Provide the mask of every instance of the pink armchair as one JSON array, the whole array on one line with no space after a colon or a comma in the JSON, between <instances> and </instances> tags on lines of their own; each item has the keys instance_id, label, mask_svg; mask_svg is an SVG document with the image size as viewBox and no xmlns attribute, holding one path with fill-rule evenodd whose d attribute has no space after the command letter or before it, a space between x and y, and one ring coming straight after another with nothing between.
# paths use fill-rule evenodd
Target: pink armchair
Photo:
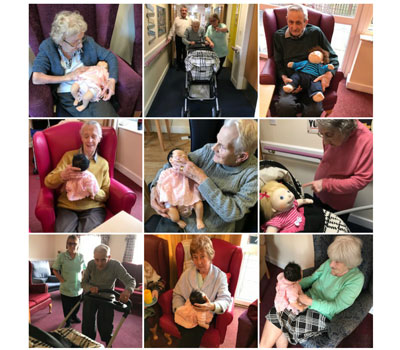
<instances>
[{"instance_id":1,"label":"pink armchair","mask_svg":"<svg viewBox=\"0 0 400 350\"><path fill-rule=\"evenodd\" d=\"M229 289L233 299L236 290L243 254L241 248L225 241L214 238L212 240L215 252L215 256L212 263L226 273L231 275L228 279ZM211 325L202 338L201 347L218 348L224 341L227 329L233 318L233 313L234 303L233 301L228 310L223 314L217 315L215 325ZM161 295L159 302L163 311L163 314L160 319L160 326L166 334L165 335L168 339L170 335L180 339L181 336L174 322L174 315L172 311L172 299L173 291L172 289ZM180 277L183 271L184 251L182 244L180 242L176 248L176 258L178 278Z\"/></svg>"},{"instance_id":2,"label":"pink armchair","mask_svg":"<svg viewBox=\"0 0 400 350\"><path fill-rule=\"evenodd\" d=\"M260 84L271 84L276 85L276 70L274 58L273 34L279 29L287 25L286 18L287 11L286 8L275 8L273 9L266 9L263 14L263 21L268 53L268 59L260 75ZM309 25L310 24L320 27L329 42L331 42L335 23L332 15L322 13L312 9L308 8ZM344 73L338 70L332 80L329 87L325 92L325 98L323 102L323 108L327 116L331 113L337 100L337 91L339 83L344 77ZM278 95L276 93L273 97L270 110L273 117L275 113L274 103L277 99Z\"/></svg>"},{"instance_id":3,"label":"pink armchair","mask_svg":"<svg viewBox=\"0 0 400 350\"><path fill-rule=\"evenodd\" d=\"M48 307L49 309L50 314L52 310L52 301L51 296L48 290L46 283L32 283L32 271L33 269L32 264L29 260L29 314L30 316L35 313L39 311Z\"/></svg>"},{"instance_id":4,"label":"pink armchair","mask_svg":"<svg viewBox=\"0 0 400 350\"><path fill-rule=\"evenodd\" d=\"M79 132L83 122L67 122L35 133L33 140L33 146L34 146L41 186L35 210L35 215L42 224L43 232L54 232L55 218L55 209L57 194L57 190L48 189L44 184L44 180L47 174L54 169L65 152L78 148L82 145ZM108 161L110 178L111 181L109 198L106 204L106 220L123 210L129 213L136 201L136 194L129 188L114 179L114 166L117 143L116 131L110 127L102 127L103 137L99 145L99 154Z\"/></svg>"}]
</instances>

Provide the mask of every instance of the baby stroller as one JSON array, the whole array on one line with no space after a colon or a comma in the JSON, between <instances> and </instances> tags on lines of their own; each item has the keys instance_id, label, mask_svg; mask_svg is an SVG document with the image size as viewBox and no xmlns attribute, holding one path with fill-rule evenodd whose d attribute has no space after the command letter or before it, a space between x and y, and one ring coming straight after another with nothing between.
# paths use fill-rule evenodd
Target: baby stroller
<instances>
[{"instance_id":1,"label":"baby stroller","mask_svg":"<svg viewBox=\"0 0 400 350\"><path fill-rule=\"evenodd\" d=\"M306 220L306 226L304 232L344 233L349 233L350 231L348 227L342 219L336 214L321 208L313 204L304 206L304 213ZM300 183L290 172L286 167L279 163L274 161L265 160L260 162L260 171L259 175L260 189L266 182L274 180L281 182L293 193L296 199L303 198L313 198L306 194L304 194L303 189ZM262 212L260 214L261 225L267 221Z\"/></svg>"},{"instance_id":2,"label":"baby stroller","mask_svg":"<svg viewBox=\"0 0 400 350\"><path fill-rule=\"evenodd\" d=\"M190 111L188 105L188 100L199 101L210 101L215 100L215 107L212 107L212 117L220 117L221 113L217 93L217 84L216 73L219 68L219 59L215 52L208 46L203 43L199 43L188 48L188 53L185 62L186 73L185 78L185 97L184 106L181 111L181 117L190 117Z\"/></svg>"},{"instance_id":3,"label":"baby stroller","mask_svg":"<svg viewBox=\"0 0 400 350\"><path fill-rule=\"evenodd\" d=\"M130 312L132 305L130 300L125 304L113 298L107 298L99 294L93 294L89 292L83 295L80 301L78 302L64 319L56 330L51 332L46 332L30 324L29 325L29 347L32 348L42 347L49 348L101 348L105 346L93 340L72 328L63 328L72 313L85 298L91 298L101 302L112 306L114 310L124 313L112 337L106 347L111 347L122 325L125 321ZM112 289L102 289L98 292L112 294L118 298L120 294Z\"/></svg>"}]
</instances>

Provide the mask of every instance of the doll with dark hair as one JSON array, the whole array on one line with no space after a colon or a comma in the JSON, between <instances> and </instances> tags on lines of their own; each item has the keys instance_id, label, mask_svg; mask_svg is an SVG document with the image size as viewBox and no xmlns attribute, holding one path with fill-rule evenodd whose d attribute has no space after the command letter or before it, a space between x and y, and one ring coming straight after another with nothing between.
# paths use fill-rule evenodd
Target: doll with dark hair
<instances>
[{"instance_id":1,"label":"doll with dark hair","mask_svg":"<svg viewBox=\"0 0 400 350\"><path fill-rule=\"evenodd\" d=\"M203 220L203 206L202 197L198 189L198 184L183 174L180 169L177 169L172 166L171 161L188 161L188 156L183 150L177 149L172 149L167 156L167 160L171 167L162 171L157 182L157 190L159 195L158 199L160 203L163 203L168 210L167 214L172 221L178 224L180 228L184 229L186 225L185 221L180 218L182 217L189 217L194 209L196 216L197 229L203 229L205 226Z\"/></svg>"},{"instance_id":2,"label":"doll with dark hair","mask_svg":"<svg viewBox=\"0 0 400 350\"><path fill-rule=\"evenodd\" d=\"M198 326L208 329L212 319L214 315L209 311L199 311L195 309L196 305L206 303L207 299L206 295L201 291L197 289L193 289L190 295L185 304L177 309L174 316L175 322L185 328L189 329Z\"/></svg>"},{"instance_id":3,"label":"doll with dark hair","mask_svg":"<svg viewBox=\"0 0 400 350\"><path fill-rule=\"evenodd\" d=\"M285 266L284 272L280 273L277 277L276 294L274 302L277 312L281 312L286 309L290 310L296 315L300 312L304 311L307 306L302 304L298 301L298 296L303 293L301 287L299 283L302 278L302 271L300 266L294 262L290 262Z\"/></svg>"},{"instance_id":4,"label":"doll with dark hair","mask_svg":"<svg viewBox=\"0 0 400 350\"><path fill-rule=\"evenodd\" d=\"M88 170L90 163L89 159L82 153L78 153L73 156L72 166L81 170L81 175L79 178L68 180L65 185L65 189L67 193L67 196L70 201L75 201L83 199L87 197L94 199L95 195L99 190L99 186L96 178L93 173Z\"/></svg>"}]
</instances>

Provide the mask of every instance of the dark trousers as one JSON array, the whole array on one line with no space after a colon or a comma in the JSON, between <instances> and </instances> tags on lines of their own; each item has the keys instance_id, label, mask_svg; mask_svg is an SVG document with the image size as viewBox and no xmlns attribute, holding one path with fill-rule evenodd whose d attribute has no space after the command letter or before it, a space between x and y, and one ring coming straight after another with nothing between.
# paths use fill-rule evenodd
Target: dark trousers
<instances>
[{"instance_id":1,"label":"dark trousers","mask_svg":"<svg viewBox=\"0 0 400 350\"><path fill-rule=\"evenodd\" d=\"M71 297L61 294L61 298L63 310L64 317L66 317L71 310L80 300L81 296ZM75 319L80 308L79 304L67 321L67 323L71 320Z\"/></svg>"},{"instance_id":2,"label":"dark trousers","mask_svg":"<svg viewBox=\"0 0 400 350\"><path fill-rule=\"evenodd\" d=\"M178 67L184 69L184 63L186 56L186 45L182 42L182 38L176 35L175 37L176 53L176 62Z\"/></svg>"},{"instance_id":3,"label":"dark trousers","mask_svg":"<svg viewBox=\"0 0 400 350\"><path fill-rule=\"evenodd\" d=\"M311 75L303 72L295 72L295 73L290 76L290 77L293 81L290 83L294 88L295 89L300 85L303 89L307 91L309 98L310 98L318 92L323 92L322 90L322 86L320 81L314 83L314 79L318 77L316 77Z\"/></svg>"},{"instance_id":4,"label":"dark trousers","mask_svg":"<svg viewBox=\"0 0 400 350\"><path fill-rule=\"evenodd\" d=\"M181 335L181 338L179 344L179 348L199 348L201 343L202 338L206 330L205 328L198 326L195 327L190 329L185 328L177 324L178 329Z\"/></svg>"},{"instance_id":5,"label":"dark trousers","mask_svg":"<svg viewBox=\"0 0 400 350\"><path fill-rule=\"evenodd\" d=\"M87 298L84 302L83 309L82 329L82 333L87 336L94 340L95 340L96 336L96 313L97 315L97 327L102 341L108 344L112 336L113 327L114 311L112 306L99 302L99 301Z\"/></svg>"},{"instance_id":6,"label":"dark trousers","mask_svg":"<svg viewBox=\"0 0 400 350\"><path fill-rule=\"evenodd\" d=\"M324 209L333 213L334 213L339 211L324 203L314 194L313 196L314 204ZM350 214L344 214L339 216L346 224L348 223L348 219Z\"/></svg>"},{"instance_id":7,"label":"dark trousers","mask_svg":"<svg viewBox=\"0 0 400 350\"><path fill-rule=\"evenodd\" d=\"M220 73L223 67L224 61L225 63L226 56L222 57L219 58L220 64L219 68L216 74L217 77Z\"/></svg>"},{"instance_id":8,"label":"dark trousers","mask_svg":"<svg viewBox=\"0 0 400 350\"><path fill-rule=\"evenodd\" d=\"M94 208L82 211L75 211L64 208L57 207L56 213L55 232L89 232L91 231L105 221L106 213L105 208Z\"/></svg>"}]
</instances>

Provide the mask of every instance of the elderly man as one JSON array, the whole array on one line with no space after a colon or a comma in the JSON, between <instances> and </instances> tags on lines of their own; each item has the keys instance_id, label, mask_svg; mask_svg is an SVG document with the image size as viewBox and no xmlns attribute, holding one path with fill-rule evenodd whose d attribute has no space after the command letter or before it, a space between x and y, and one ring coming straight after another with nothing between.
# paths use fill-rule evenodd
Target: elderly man
<instances>
[{"instance_id":1,"label":"elderly man","mask_svg":"<svg viewBox=\"0 0 400 350\"><path fill-rule=\"evenodd\" d=\"M135 280L118 261L111 259L110 253L110 249L106 244L101 244L94 249L94 259L89 262L85 271L81 284L84 291L96 294L102 289L114 289L116 280L118 279L124 284L125 289L121 294L119 300L122 302L127 302L135 287ZM100 335L102 341L108 344L112 336L114 312L113 308L108 304L102 303L94 299L86 298L84 302L83 310L82 333L94 340L96 337L96 312L97 314L97 325ZM112 297L109 295L103 295L106 297Z\"/></svg>"},{"instance_id":2,"label":"elderly man","mask_svg":"<svg viewBox=\"0 0 400 350\"><path fill-rule=\"evenodd\" d=\"M176 59L177 69L185 70L184 62L186 55L186 47L182 40L184 36L186 29L190 27L192 23L191 19L187 17L188 8L183 4L180 8L180 16L176 17L170 30L167 40L168 44L175 36L176 54Z\"/></svg>"},{"instance_id":3,"label":"elderly man","mask_svg":"<svg viewBox=\"0 0 400 350\"><path fill-rule=\"evenodd\" d=\"M279 99L275 105L278 116L285 117L292 117L300 114L305 117L319 117L323 111L322 102L315 102L302 92L300 87L291 93L285 93L281 87L292 81L289 77L295 71L287 67L288 62L297 62L307 60L309 50L315 46L319 46L330 53L330 63L336 68L318 77L313 81L321 81L323 92L328 87L332 78L339 66L338 58L324 34L319 27L308 24L308 14L307 9L300 5L290 5L287 9L287 26L277 30L274 34L274 59L276 64L277 74L277 86L279 93Z\"/></svg>"},{"instance_id":4,"label":"elderly man","mask_svg":"<svg viewBox=\"0 0 400 350\"><path fill-rule=\"evenodd\" d=\"M216 144L207 144L201 148L189 154L190 161L184 162L173 162L172 166L180 171L199 185L198 188L204 200L204 213L203 220L205 224L205 229L201 231L197 230L195 214L183 219L186 223L185 232L233 232L241 230L237 223L257 203L257 160L254 154L257 147L257 122L250 120L226 120L223 127L219 131ZM168 168L170 164L166 164L157 174L151 185L151 205L156 212L163 217L156 230L160 232L177 232L181 229L168 219L167 210L163 203L159 202L159 197L156 185L161 171Z\"/></svg>"},{"instance_id":5,"label":"elderly man","mask_svg":"<svg viewBox=\"0 0 400 350\"><path fill-rule=\"evenodd\" d=\"M205 31L203 27L200 27L200 22L197 20L193 20L192 23L191 27L188 27L185 31L183 39L182 37L182 42L188 47L200 43L204 43L208 46L208 42L205 39Z\"/></svg>"}]
</instances>

